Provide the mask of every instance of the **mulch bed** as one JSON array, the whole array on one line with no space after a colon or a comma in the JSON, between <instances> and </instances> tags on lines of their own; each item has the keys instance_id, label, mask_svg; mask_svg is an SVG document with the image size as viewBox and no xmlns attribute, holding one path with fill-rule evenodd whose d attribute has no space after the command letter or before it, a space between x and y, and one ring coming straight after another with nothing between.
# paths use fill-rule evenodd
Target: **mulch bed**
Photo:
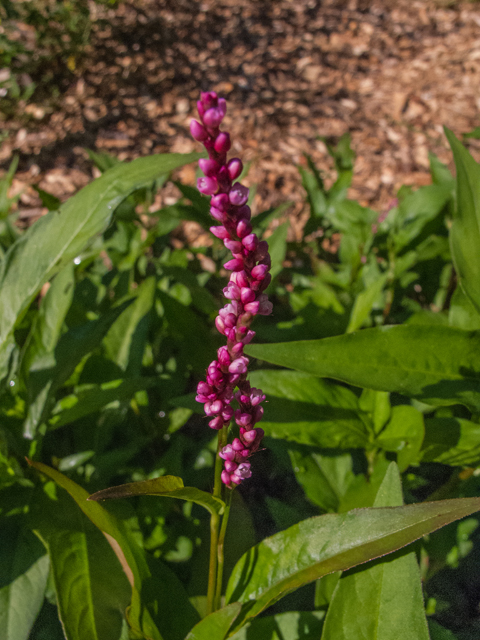
<instances>
[{"instance_id":1,"label":"mulch bed","mask_svg":"<svg viewBox=\"0 0 480 640\"><path fill-rule=\"evenodd\" d=\"M428 151L451 165L451 156L441 126L448 125L458 136L480 124L480 3L460 3L450 7L423 0L273 0L139 0L103 10L106 23L96 25L84 63L56 104L29 104L23 117L3 122L4 140L0 149L0 164L5 169L13 154L20 154L20 169L13 190L23 190L19 205L22 217L32 220L43 211L32 182L64 200L96 175L84 147L110 152L123 160L165 151L188 152L199 147L189 137L188 126L200 90L215 89L228 98L229 111L224 126L232 132L233 151L252 164L247 183L257 184L256 211L291 200L290 216L298 220L304 212L304 195L296 166L310 153L320 168L330 173L332 166L321 137L333 138L350 131L356 156L354 183L348 195L381 211L403 183L417 186L429 183ZM182 180L194 182L194 167L181 170ZM479 158L480 142L472 141L471 150ZM170 203L176 195L171 189L162 198Z\"/></svg>"}]
</instances>

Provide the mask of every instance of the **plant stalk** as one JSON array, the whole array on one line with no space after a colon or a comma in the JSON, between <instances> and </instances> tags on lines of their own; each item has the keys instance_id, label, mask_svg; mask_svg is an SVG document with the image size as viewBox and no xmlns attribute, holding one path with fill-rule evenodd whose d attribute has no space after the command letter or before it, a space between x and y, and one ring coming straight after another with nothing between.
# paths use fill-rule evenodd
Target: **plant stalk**
<instances>
[{"instance_id":1,"label":"plant stalk","mask_svg":"<svg viewBox=\"0 0 480 640\"><path fill-rule=\"evenodd\" d=\"M222 522L217 544L217 576L215 600L215 610L221 608L221 599L223 579L224 559L224 545L230 510L233 491L233 489L227 489L227 492L225 502L226 503L225 510L222 520Z\"/></svg>"},{"instance_id":2,"label":"plant stalk","mask_svg":"<svg viewBox=\"0 0 480 640\"><path fill-rule=\"evenodd\" d=\"M210 554L207 599L207 615L215 611L215 601L217 572L217 560L218 556L217 551L220 520L219 514L215 513L211 515L210 526ZM215 461L214 482L213 496L221 499L222 495L222 487L221 476L223 461L218 454L225 444L227 439L228 425L226 425L218 432L218 437L217 452Z\"/></svg>"}]
</instances>

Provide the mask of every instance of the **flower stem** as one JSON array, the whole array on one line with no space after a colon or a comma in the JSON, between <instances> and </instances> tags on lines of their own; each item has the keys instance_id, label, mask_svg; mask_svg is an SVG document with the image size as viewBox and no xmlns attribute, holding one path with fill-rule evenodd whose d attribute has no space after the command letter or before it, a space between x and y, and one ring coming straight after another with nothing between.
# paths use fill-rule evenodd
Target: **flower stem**
<instances>
[{"instance_id":1,"label":"flower stem","mask_svg":"<svg viewBox=\"0 0 480 640\"><path fill-rule=\"evenodd\" d=\"M217 544L217 576L215 600L215 610L221 608L221 599L223 578L224 560L224 544L231 504L233 489L227 489L227 493L225 501L226 502L225 511L223 517Z\"/></svg>"},{"instance_id":2,"label":"flower stem","mask_svg":"<svg viewBox=\"0 0 480 640\"><path fill-rule=\"evenodd\" d=\"M215 610L215 601L217 572L217 560L218 556L217 552L220 520L219 514L215 513L211 515L210 528L210 553L209 572L207 596L207 615ZM228 423L218 433L218 439L217 452L215 462L213 497L222 498L222 489L221 474L223 462L219 455L220 450L224 447L227 439Z\"/></svg>"}]
</instances>

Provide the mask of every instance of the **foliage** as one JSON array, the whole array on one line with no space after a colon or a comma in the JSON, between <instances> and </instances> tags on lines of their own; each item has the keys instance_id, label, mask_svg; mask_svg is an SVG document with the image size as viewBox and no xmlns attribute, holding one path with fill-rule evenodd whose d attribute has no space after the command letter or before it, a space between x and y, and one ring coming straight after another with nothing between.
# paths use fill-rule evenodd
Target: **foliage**
<instances>
[{"instance_id":1,"label":"foliage","mask_svg":"<svg viewBox=\"0 0 480 640\"><path fill-rule=\"evenodd\" d=\"M224 280L225 247L217 239L192 246L181 222L188 219L209 230L208 200L182 184L178 203L155 211L150 204L176 168L200 156L169 154L123 163L91 153L103 175L62 205L45 197L52 210L24 233L15 224L14 203L7 198L16 163L0 185L1 306L0 501L0 639L126 640L130 638L164 640L355 638L474 640L480 632L471 585L478 584L480 552L478 533L480 446L478 244L480 221L479 166L449 131L457 179L432 155L432 184L415 190L402 188L389 210L379 213L346 198L355 160L347 136L329 147L337 179L321 175L308 157L301 171L310 213L302 242L289 242L285 222L270 237L274 278L269 291L275 315L256 320L257 341L247 351L259 361L250 381L267 394L264 422L266 449L253 457L255 475L234 492L225 548L224 606L205 617L210 515L221 516L228 506L211 494L216 442L192 393L220 343L212 326ZM284 213L283 207L252 219L255 233L268 238L270 223Z\"/></svg>"}]
</instances>

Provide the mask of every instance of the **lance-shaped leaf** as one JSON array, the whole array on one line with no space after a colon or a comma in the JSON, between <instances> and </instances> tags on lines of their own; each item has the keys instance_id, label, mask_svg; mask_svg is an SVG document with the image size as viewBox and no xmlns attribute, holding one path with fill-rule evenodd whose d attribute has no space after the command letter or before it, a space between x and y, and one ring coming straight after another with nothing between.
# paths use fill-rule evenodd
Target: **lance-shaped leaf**
<instances>
[{"instance_id":1,"label":"lance-shaped leaf","mask_svg":"<svg viewBox=\"0 0 480 640\"><path fill-rule=\"evenodd\" d=\"M449 129L444 130L452 149L456 166L457 194L457 200L450 235L450 241L453 261L460 285L480 313L480 254L479 250L480 242L480 166L463 146Z\"/></svg>"},{"instance_id":2,"label":"lance-shaped leaf","mask_svg":"<svg viewBox=\"0 0 480 640\"><path fill-rule=\"evenodd\" d=\"M342 514L327 514L305 520L263 541L248 551L235 566L227 587L226 598L227 602L239 601L245 605L235 625L235 630L285 595L303 585L330 573L347 569L392 552L445 525L480 510L480 498L466 498L395 507L358 509Z\"/></svg>"},{"instance_id":3,"label":"lance-shaped leaf","mask_svg":"<svg viewBox=\"0 0 480 640\"><path fill-rule=\"evenodd\" d=\"M42 463L29 461L32 466L49 477L69 493L83 512L106 536L117 556L132 587L132 601L127 613L128 622L136 634L149 640L163 640L164 637L181 640L198 620L198 615L191 604L180 582L166 565L157 563L162 576L161 591L157 588L157 594L149 593L156 584L147 555L138 545L122 522L116 518L97 502L88 500L89 494L81 487L59 472ZM153 600L163 595L162 590L168 592L171 599L179 605L174 608L165 606L165 599ZM146 593L152 596L152 614L147 606L149 600Z\"/></svg>"},{"instance_id":4,"label":"lance-shaped leaf","mask_svg":"<svg viewBox=\"0 0 480 640\"><path fill-rule=\"evenodd\" d=\"M187 636L185 640L224 640L233 622L240 612L241 608L240 603L233 603L223 608L210 614L201 620L191 631Z\"/></svg>"},{"instance_id":5,"label":"lance-shaped leaf","mask_svg":"<svg viewBox=\"0 0 480 640\"><path fill-rule=\"evenodd\" d=\"M250 377L251 385L263 389L269 401L265 405L265 414L261 424L267 435L303 444L327 448L352 448L365 446L368 441L368 432L359 416L358 399L353 392L346 388L304 373L289 371L262 370L253 372Z\"/></svg>"},{"instance_id":6,"label":"lance-shaped leaf","mask_svg":"<svg viewBox=\"0 0 480 640\"><path fill-rule=\"evenodd\" d=\"M0 537L2 541L0 552L0 640L27 640L30 636L31 629L43 603L49 570L49 559L42 544L34 534L19 523L20 517L15 517L2 518L0 525Z\"/></svg>"},{"instance_id":7,"label":"lance-shaped leaf","mask_svg":"<svg viewBox=\"0 0 480 640\"><path fill-rule=\"evenodd\" d=\"M67 640L119 640L121 633L125 611L130 602L131 589L125 574L114 553L104 536L86 517L65 492L59 490L56 501L51 500L44 494L35 501L32 516L32 525L48 550L57 597L58 611Z\"/></svg>"},{"instance_id":8,"label":"lance-shaped leaf","mask_svg":"<svg viewBox=\"0 0 480 640\"><path fill-rule=\"evenodd\" d=\"M132 301L131 299L110 310L99 318L77 327L73 327L61 337L54 351L46 354L42 358L35 361L30 373L28 381L29 403L24 429L25 437L33 438L37 428L47 417L54 400L54 394L70 377L81 360L100 344L110 327L124 310L129 306Z\"/></svg>"},{"instance_id":9,"label":"lance-shaped leaf","mask_svg":"<svg viewBox=\"0 0 480 640\"><path fill-rule=\"evenodd\" d=\"M403 551L386 558L382 558L343 575L336 588L329 606L322 635L322 640L356 640L360 638L364 640L430 640L426 622L420 576L415 551L407 552ZM388 468L375 500L373 507L398 506L403 504L400 474L394 462Z\"/></svg>"},{"instance_id":10,"label":"lance-shaped leaf","mask_svg":"<svg viewBox=\"0 0 480 640\"><path fill-rule=\"evenodd\" d=\"M194 487L185 487L181 478L167 475L144 481L140 481L117 486L105 489L97 492L91 495L87 500L94 501L123 498L143 495L160 496L180 499L193 502L202 506L212 514L216 513L219 514L223 513L225 505L223 501L212 496L212 494L205 492Z\"/></svg>"},{"instance_id":11,"label":"lance-shaped leaf","mask_svg":"<svg viewBox=\"0 0 480 640\"><path fill-rule=\"evenodd\" d=\"M454 466L477 466L480 462L480 424L464 419L453 417L431 418L425 421L425 438L421 450L422 461L429 462L437 462Z\"/></svg>"},{"instance_id":12,"label":"lance-shaped leaf","mask_svg":"<svg viewBox=\"0 0 480 640\"><path fill-rule=\"evenodd\" d=\"M80 253L92 238L106 228L116 207L132 192L150 183L161 175L169 172L183 165L197 160L201 154L163 154L137 159L129 163L122 163L113 167L62 205L58 211L53 211L41 218L11 247L1 265L0 312L0 352L4 349L17 322L43 284L49 280L60 268Z\"/></svg>"},{"instance_id":13,"label":"lance-shaped leaf","mask_svg":"<svg viewBox=\"0 0 480 640\"><path fill-rule=\"evenodd\" d=\"M480 360L477 355L480 350L480 331L467 331L445 326L400 325L379 327L324 339L274 344L248 345L244 351L249 355L276 364L322 377L329 377L360 387L382 391L396 392L419 399L428 404L445 405L461 403L473 409L480 407Z\"/></svg>"}]
</instances>

